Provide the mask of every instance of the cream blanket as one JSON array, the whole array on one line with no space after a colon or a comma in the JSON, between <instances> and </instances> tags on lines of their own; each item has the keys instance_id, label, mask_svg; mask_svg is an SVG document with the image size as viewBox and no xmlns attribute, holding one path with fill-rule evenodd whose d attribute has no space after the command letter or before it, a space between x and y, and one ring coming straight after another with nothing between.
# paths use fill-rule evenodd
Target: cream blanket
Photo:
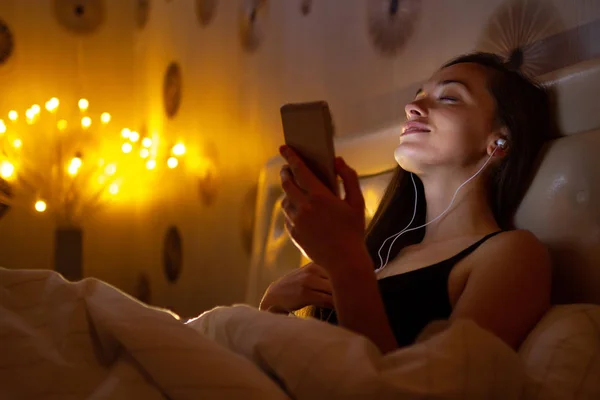
<instances>
[{"instance_id":1,"label":"cream blanket","mask_svg":"<svg viewBox=\"0 0 600 400\"><path fill-rule=\"evenodd\" d=\"M0 399L260 399L451 399L518 399L527 380L519 357L499 340L470 321L458 321L442 333L422 343L382 356L370 341L349 331L320 322L264 313L248 306L218 307L187 323L167 311L146 306L109 285L93 278L70 284L53 271L0 270Z\"/></svg>"}]
</instances>

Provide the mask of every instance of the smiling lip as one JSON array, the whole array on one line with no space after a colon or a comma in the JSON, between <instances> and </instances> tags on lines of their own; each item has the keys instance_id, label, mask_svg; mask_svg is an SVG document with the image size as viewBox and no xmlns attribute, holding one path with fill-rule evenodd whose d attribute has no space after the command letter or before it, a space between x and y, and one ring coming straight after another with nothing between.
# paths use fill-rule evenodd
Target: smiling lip
<instances>
[{"instance_id":1,"label":"smiling lip","mask_svg":"<svg viewBox=\"0 0 600 400\"><path fill-rule=\"evenodd\" d=\"M430 132L430 129L426 126L428 125L418 122L414 121L410 121L405 124L403 128L402 134L401 136L407 135L408 134L419 133L423 133Z\"/></svg>"}]
</instances>

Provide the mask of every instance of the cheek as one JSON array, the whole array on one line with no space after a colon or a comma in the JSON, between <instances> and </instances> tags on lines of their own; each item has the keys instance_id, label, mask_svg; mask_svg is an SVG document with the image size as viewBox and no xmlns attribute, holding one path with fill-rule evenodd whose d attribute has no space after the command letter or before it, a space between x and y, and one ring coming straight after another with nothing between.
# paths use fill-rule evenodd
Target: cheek
<instances>
[{"instance_id":1,"label":"cheek","mask_svg":"<svg viewBox=\"0 0 600 400\"><path fill-rule=\"evenodd\" d=\"M485 121L477 111L464 108L454 108L452 109L441 110L435 117L435 139L441 147L445 148L450 147L461 152L470 150L479 145L481 139L487 135Z\"/></svg>"}]
</instances>

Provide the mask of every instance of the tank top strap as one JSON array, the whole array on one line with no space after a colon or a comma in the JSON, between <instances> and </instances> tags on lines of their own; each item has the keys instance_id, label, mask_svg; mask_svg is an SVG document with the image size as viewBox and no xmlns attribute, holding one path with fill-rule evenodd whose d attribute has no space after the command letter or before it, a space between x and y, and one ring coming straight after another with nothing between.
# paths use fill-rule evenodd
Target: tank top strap
<instances>
[{"instance_id":1,"label":"tank top strap","mask_svg":"<svg viewBox=\"0 0 600 400\"><path fill-rule=\"evenodd\" d=\"M447 260L452 266L476 250L479 246L492 237L504 231L502 230L494 232L488 234L462 251L451 258Z\"/></svg>"}]
</instances>

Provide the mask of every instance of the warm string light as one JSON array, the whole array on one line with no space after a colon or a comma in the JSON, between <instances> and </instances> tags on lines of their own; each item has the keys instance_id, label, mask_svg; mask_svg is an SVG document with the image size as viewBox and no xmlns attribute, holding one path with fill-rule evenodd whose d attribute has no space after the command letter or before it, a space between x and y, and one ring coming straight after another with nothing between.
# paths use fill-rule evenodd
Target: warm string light
<instances>
[{"instance_id":1,"label":"warm string light","mask_svg":"<svg viewBox=\"0 0 600 400\"><path fill-rule=\"evenodd\" d=\"M78 101L78 106L81 112L84 112L88 110L89 106L89 102L87 99L83 98Z\"/></svg>"},{"instance_id":2,"label":"warm string light","mask_svg":"<svg viewBox=\"0 0 600 400\"><path fill-rule=\"evenodd\" d=\"M40 213L46 212L47 206L46 202L42 200L38 200L35 204L34 206L36 211L37 211Z\"/></svg>"},{"instance_id":3,"label":"warm string light","mask_svg":"<svg viewBox=\"0 0 600 400\"><path fill-rule=\"evenodd\" d=\"M68 167L68 174L72 176L76 176L78 174L79 170L83 164L81 158L77 157L74 157L71 161Z\"/></svg>"},{"instance_id":4,"label":"warm string light","mask_svg":"<svg viewBox=\"0 0 600 400\"><path fill-rule=\"evenodd\" d=\"M62 133L58 140L67 140L72 137L76 138L77 132L88 131L94 134L93 127L105 134L112 119L111 113L104 112L97 116L89 114L90 101L82 97L77 103L80 113L77 117L80 121L60 118L59 112L60 100L54 97L44 103L44 107L34 104L23 113L24 117L20 123L20 113L16 110L10 110L7 114L8 120L0 119L0 152L4 143L19 151L5 154L5 160L0 159L0 177L12 183L22 182L43 193L43 189L31 185L26 176L19 175L20 157L27 157L29 147L41 146L38 138L33 139L28 136L22 136L26 142L23 150L23 138L14 136L17 130L22 134L32 134L26 129L41 129L50 121L44 111L52 115L51 125L56 131ZM90 179L100 185L99 190L104 190L114 196L120 193L123 174L135 173L130 168L133 159L129 158L124 167L119 167L119 177L116 163L108 163L103 160L84 162L80 152L68 159L64 169L58 169L73 179L69 190L76 190L82 179ZM185 144L179 142L172 146L167 157L163 159L160 155L159 138L157 132L148 137L142 137L139 132L124 127L119 134L125 141L121 143L121 153L128 155L134 152L142 159L140 166L150 171L156 170L159 161L166 160L165 168L174 169L181 165L181 158L186 152ZM37 199L33 208L41 214L49 208L57 212L56 198ZM88 158L87 149L82 148ZM39 122L40 128L35 127ZM17 157L13 161L10 157ZM14 179L18 175L19 180Z\"/></svg>"},{"instance_id":5,"label":"warm string light","mask_svg":"<svg viewBox=\"0 0 600 400\"><path fill-rule=\"evenodd\" d=\"M176 156L180 156L184 155L186 150L185 146L181 143L177 143L172 149L172 153Z\"/></svg>"},{"instance_id":6,"label":"warm string light","mask_svg":"<svg viewBox=\"0 0 600 400\"><path fill-rule=\"evenodd\" d=\"M133 150L133 145L132 147L131 143L124 143L121 148L123 152L123 153L128 154Z\"/></svg>"},{"instance_id":7,"label":"warm string light","mask_svg":"<svg viewBox=\"0 0 600 400\"><path fill-rule=\"evenodd\" d=\"M88 129L91 126L92 122L91 118L86 116L81 119L81 125L84 129Z\"/></svg>"},{"instance_id":8,"label":"warm string light","mask_svg":"<svg viewBox=\"0 0 600 400\"><path fill-rule=\"evenodd\" d=\"M129 140L134 143L138 141L140 137L139 133L135 131L131 131L129 135Z\"/></svg>"},{"instance_id":9,"label":"warm string light","mask_svg":"<svg viewBox=\"0 0 600 400\"><path fill-rule=\"evenodd\" d=\"M14 165L8 161L5 160L0 163L0 176L5 179L9 179L13 177L13 176L15 169Z\"/></svg>"},{"instance_id":10,"label":"warm string light","mask_svg":"<svg viewBox=\"0 0 600 400\"><path fill-rule=\"evenodd\" d=\"M46 110L52 113L56 112L59 106L60 102L57 98L53 98L51 99L45 103L45 106Z\"/></svg>"},{"instance_id":11,"label":"warm string light","mask_svg":"<svg viewBox=\"0 0 600 400\"><path fill-rule=\"evenodd\" d=\"M167 161L167 163L168 167L172 169L177 167L178 163L179 163L176 157L170 157Z\"/></svg>"}]
</instances>

